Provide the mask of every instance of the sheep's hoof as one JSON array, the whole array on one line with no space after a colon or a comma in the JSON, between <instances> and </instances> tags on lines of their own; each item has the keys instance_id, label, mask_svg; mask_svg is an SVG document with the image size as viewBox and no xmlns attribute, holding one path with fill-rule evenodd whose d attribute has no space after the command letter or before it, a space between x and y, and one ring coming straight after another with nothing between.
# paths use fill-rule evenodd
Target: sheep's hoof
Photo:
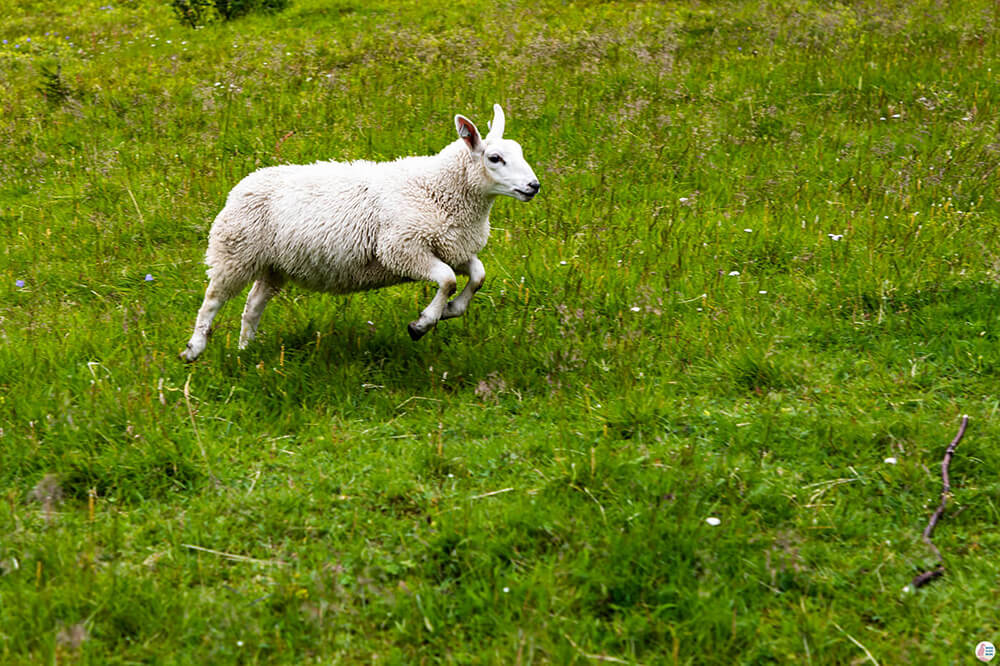
<instances>
[{"instance_id":1,"label":"sheep's hoof","mask_svg":"<svg viewBox=\"0 0 1000 666\"><path fill-rule=\"evenodd\" d=\"M408 324L407 330L410 336L413 341L417 341L424 336L429 329L423 330L417 327L415 321Z\"/></svg>"},{"instance_id":2,"label":"sheep's hoof","mask_svg":"<svg viewBox=\"0 0 1000 666\"><path fill-rule=\"evenodd\" d=\"M182 360L187 363L193 362L197 357L197 356L193 354L190 343L179 355Z\"/></svg>"}]
</instances>

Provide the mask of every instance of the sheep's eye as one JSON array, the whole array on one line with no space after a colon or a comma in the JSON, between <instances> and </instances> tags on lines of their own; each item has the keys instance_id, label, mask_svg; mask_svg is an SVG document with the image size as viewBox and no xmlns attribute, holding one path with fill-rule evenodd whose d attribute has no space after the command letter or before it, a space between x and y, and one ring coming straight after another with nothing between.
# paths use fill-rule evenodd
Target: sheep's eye
<instances>
[{"instance_id":1,"label":"sheep's eye","mask_svg":"<svg viewBox=\"0 0 1000 666\"><path fill-rule=\"evenodd\" d=\"M505 164L504 160L498 155L497 154L493 154L488 156L488 160L492 163L496 164L497 163L503 163Z\"/></svg>"}]
</instances>

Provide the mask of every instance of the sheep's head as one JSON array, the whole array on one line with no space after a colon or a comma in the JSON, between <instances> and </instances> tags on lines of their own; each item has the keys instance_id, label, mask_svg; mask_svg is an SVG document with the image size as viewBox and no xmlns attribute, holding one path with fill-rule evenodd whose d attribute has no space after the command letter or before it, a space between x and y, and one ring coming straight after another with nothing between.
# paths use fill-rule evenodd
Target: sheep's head
<instances>
[{"instance_id":1,"label":"sheep's head","mask_svg":"<svg viewBox=\"0 0 1000 666\"><path fill-rule=\"evenodd\" d=\"M457 131L475 161L483 166L488 181L490 194L510 196L523 201L529 201L539 192L540 185L531 167L524 158L522 148L517 142L503 138L505 119L504 113L499 104L494 104L494 120L485 138L481 137L475 125L468 119L461 115L456 115L455 120Z\"/></svg>"}]
</instances>

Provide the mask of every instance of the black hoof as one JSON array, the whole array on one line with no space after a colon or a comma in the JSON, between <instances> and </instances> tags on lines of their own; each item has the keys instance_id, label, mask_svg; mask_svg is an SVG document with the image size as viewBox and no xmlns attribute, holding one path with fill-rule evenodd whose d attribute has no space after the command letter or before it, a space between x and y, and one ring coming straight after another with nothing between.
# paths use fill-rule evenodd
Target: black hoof
<instances>
[{"instance_id":1,"label":"black hoof","mask_svg":"<svg viewBox=\"0 0 1000 666\"><path fill-rule=\"evenodd\" d=\"M413 341L416 341L423 337L427 331L418 329L413 322L409 323L407 328L409 335Z\"/></svg>"}]
</instances>

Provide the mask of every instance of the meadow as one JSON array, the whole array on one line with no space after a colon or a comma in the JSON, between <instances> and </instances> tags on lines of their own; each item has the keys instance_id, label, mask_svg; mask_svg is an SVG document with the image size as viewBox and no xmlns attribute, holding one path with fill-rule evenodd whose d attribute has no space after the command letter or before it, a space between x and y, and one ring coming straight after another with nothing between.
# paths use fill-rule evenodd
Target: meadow
<instances>
[{"instance_id":1,"label":"meadow","mask_svg":"<svg viewBox=\"0 0 1000 666\"><path fill-rule=\"evenodd\" d=\"M189 27L164 3L135 0L5 0L0 31L0 664L595 664L971 664L977 642L998 639L1000 294L998 6L988 1L688 2L294 0L284 11ZM206 286L203 258L208 228L231 187L250 171L269 165L435 153L456 138L452 116L462 112L484 129L495 101L507 110L507 136L520 142L543 187L534 201L497 200L483 260L488 279L464 318L446 321L416 344L404 329L434 293L434 284L412 284L343 297L287 288L264 312L258 341L238 352L240 298L226 305L204 356L188 366L179 360ZM971 419L951 465L952 494L934 537L947 572L918 590L909 581L937 563L919 536L941 495L940 460L964 413Z\"/></svg>"}]
</instances>

